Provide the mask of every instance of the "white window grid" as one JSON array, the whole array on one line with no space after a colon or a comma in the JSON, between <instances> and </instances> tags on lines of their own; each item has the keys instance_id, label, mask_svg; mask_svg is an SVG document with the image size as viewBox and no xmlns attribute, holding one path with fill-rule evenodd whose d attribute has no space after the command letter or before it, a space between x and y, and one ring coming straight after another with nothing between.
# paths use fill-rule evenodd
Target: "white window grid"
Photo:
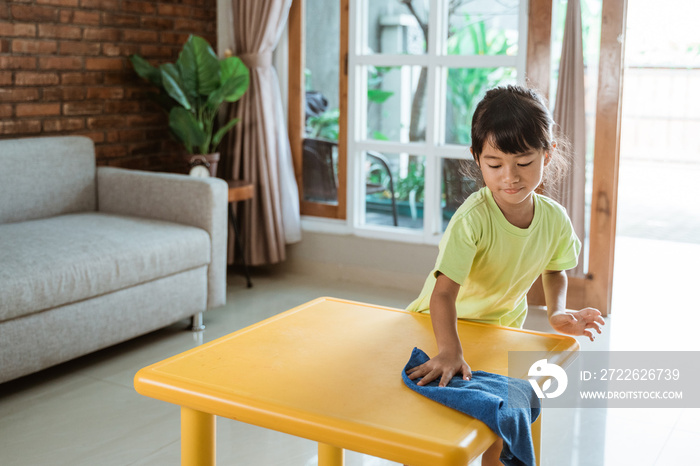
<instances>
[{"instance_id":1,"label":"white window grid","mask_svg":"<svg viewBox=\"0 0 700 466\"><path fill-rule=\"evenodd\" d=\"M417 243L437 244L442 236L441 201L441 164L443 159L472 159L468 147L444 143L446 89L446 75L448 68L485 68L508 67L515 68L517 82L525 83L528 5L528 0L520 0L517 54L492 56L477 55L444 55L447 21L447 0L430 0L430 10L428 28L428 51L423 55L361 54L361 50L368 50L364 42L368 36L368 26L365 22L368 0L349 1L348 86L348 104L347 191L348 222L355 235L368 237ZM426 114L428 115L425 141L405 143L366 139L367 79L367 66L415 66L427 68ZM425 158L424 212L422 231L400 227L365 224L365 210L364 153L369 150L385 153L408 153Z\"/></svg>"}]
</instances>

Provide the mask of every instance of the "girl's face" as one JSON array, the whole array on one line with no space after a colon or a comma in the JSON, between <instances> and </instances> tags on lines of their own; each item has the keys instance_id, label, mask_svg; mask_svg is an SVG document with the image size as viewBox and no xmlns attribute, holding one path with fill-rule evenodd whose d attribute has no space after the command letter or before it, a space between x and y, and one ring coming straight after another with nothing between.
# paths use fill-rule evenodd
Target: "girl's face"
<instances>
[{"instance_id":1,"label":"girl's face","mask_svg":"<svg viewBox=\"0 0 700 466\"><path fill-rule=\"evenodd\" d=\"M542 150L534 150L519 154L506 154L495 148L490 141L486 141L482 152L477 162L482 173L485 184L491 191L497 203L502 210L510 210L520 208L532 208L532 194L542 181L544 166L549 162L549 155Z\"/></svg>"}]
</instances>

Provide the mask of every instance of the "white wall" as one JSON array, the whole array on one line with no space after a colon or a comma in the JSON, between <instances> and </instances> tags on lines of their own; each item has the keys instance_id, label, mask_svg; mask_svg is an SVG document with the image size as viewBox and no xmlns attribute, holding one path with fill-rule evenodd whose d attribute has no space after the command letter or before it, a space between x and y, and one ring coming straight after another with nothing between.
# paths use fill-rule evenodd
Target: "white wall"
<instances>
[{"instance_id":1,"label":"white wall","mask_svg":"<svg viewBox=\"0 0 700 466\"><path fill-rule=\"evenodd\" d=\"M308 274L318 274L325 277L375 285L380 283L384 286L406 290L411 299L418 296L425 279L432 269L437 255L437 245L412 244L361 237L350 234L338 234L303 231L302 242L287 246L287 260L283 267L289 272Z\"/></svg>"}]
</instances>

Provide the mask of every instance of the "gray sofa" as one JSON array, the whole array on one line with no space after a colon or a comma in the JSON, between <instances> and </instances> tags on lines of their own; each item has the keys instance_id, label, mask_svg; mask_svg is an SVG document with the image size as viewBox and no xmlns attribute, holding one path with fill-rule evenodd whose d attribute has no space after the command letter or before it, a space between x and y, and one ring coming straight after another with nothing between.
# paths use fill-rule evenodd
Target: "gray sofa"
<instances>
[{"instance_id":1,"label":"gray sofa","mask_svg":"<svg viewBox=\"0 0 700 466\"><path fill-rule=\"evenodd\" d=\"M83 136L0 140L0 383L22 376L155 330L191 316L195 326L200 326L203 311L226 304L227 184L222 180L96 166L93 142Z\"/></svg>"}]
</instances>

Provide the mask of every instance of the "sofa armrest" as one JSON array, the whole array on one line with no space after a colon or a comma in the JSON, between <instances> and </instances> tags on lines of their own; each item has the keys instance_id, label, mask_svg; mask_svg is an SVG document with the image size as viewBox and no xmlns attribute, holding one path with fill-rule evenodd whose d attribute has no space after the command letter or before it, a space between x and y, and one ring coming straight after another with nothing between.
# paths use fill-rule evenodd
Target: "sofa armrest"
<instances>
[{"instance_id":1,"label":"sofa armrest","mask_svg":"<svg viewBox=\"0 0 700 466\"><path fill-rule=\"evenodd\" d=\"M217 178L198 178L185 175L142 171L107 167L97 167L97 199L98 211L102 212L168 221L201 228L208 232L211 238L211 259L208 271L208 291L207 310L226 304L226 271L228 220L227 214L228 194L227 182Z\"/></svg>"}]
</instances>

